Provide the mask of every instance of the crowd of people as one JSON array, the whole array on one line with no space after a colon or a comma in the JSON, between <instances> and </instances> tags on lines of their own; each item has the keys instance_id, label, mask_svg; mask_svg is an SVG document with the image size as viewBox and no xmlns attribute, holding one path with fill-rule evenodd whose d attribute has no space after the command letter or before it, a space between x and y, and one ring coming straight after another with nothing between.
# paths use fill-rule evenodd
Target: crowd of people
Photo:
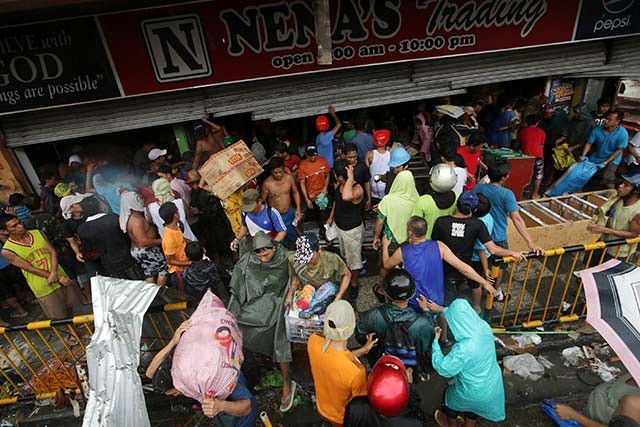
<instances>
[{"instance_id":1,"label":"crowd of people","mask_svg":"<svg viewBox=\"0 0 640 427\"><path fill-rule=\"evenodd\" d=\"M578 159L588 156L601 164L603 185L613 186L629 136L620 124L624 113L609 109L609 103L601 99L593 118L582 104L575 106L570 119L563 110L551 107L543 95L528 100L506 101L491 106L480 98L464 109L445 102L431 110L422 105L415 119L415 133L407 145L393 143L397 129L374 129L363 119L343 123L333 107L314 121L318 136L299 151L284 129L276 134L277 143L268 151L256 140L251 145L252 154L265 166L266 175L250 182L222 201L197 171L209 156L236 142L225 127L204 119L196 123L197 139L193 155L171 160L167 151L145 143L127 168L73 154L58 172L43 173L41 194L12 194L0 222L0 293L13 318L26 317L25 302L37 301L48 319L69 318L75 305L91 303L90 278L97 274L123 279L142 280L177 289L182 297L198 301L208 289L217 295L237 318L245 352L270 356L283 377L280 411L286 412L293 406L297 385L292 376L292 353L283 316L304 286L318 289L329 281L337 287L335 299L324 312L324 335L312 334L307 345L319 416L334 426L419 425L422 420L412 384L424 380L429 369L454 380L443 393L442 407L434 416L440 426L473 425L479 417L498 422L506 418L502 378L489 325L480 316L483 291L502 301L501 278L490 277L489 258L509 256L524 260L524 253L509 249L507 226L510 219L531 252L544 253L529 233L513 192L505 187L511 172L510 162L482 160L483 147L519 148L536 159L530 185L534 199L562 172L561 150ZM640 140L636 135L625 158L626 170L612 204L621 208L590 228L605 239L638 236L640 227L640 177L637 173ZM373 249L380 252L380 283L373 289L381 304L357 317L354 309L365 264L363 249L367 223L373 224ZM211 416L227 412L235 426L255 425L255 403L243 378L235 405L209 402L202 409ZM430 166L427 189L420 194L411 167L416 158ZM391 395L380 391L383 378L393 378L399 390ZM362 357L374 368L368 381ZM361 347L349 350L348 343L352 335ZM146 373L153 379L162 360ZM185 328L180 328L170 345L175 346Z\"/></svg>"}]
</instances>

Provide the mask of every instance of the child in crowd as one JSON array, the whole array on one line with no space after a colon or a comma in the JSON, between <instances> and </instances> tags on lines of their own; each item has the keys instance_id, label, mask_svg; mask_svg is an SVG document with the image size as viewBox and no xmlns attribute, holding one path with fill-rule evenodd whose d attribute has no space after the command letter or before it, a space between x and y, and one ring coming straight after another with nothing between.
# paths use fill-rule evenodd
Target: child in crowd
<instances>
[{"instance_id":1,"label":"child in crowd","mask_svg":"<svg viewBox=\"0 0 640 427\"><path fill-rule=\"evenodd\" d=\"M184 269L183 278L185 293L190 297L199 302L208 289L210 290L223 301L226 307L229 301L229 293L225 285L223 276L227 275L227 284L229 280L228 273L217 267L217 265L205 257L205 250L201 243L197 242L189 242L185 248L185 253L191 264Z\"/></svg>"},{"instance_id":2,"label":"child in crowd","mask_svg":"<svg viewBox=\"0 0 640 427\"><path fill-rule=\"evenodd\" d=\"M159 214L161 218L164 222L165 230L162 240L162 247L168 266L168 271L172 276L172 283L178 286L181 292L183 292L181 276L186 266L190 265L191 261L187 257L185 250L187 244L189 240L185 238L181 229L180 216L176 205L171 202L167 202L160 207Z\"/></svg>"}]
</instances>

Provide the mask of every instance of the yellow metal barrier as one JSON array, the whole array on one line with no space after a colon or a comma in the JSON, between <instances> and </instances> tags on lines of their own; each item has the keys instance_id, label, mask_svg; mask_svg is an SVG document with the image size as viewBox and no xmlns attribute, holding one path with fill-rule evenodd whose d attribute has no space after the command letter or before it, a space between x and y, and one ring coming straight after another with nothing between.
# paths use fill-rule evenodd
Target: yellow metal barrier
<instances>
[{"instance_id":1,"label":"yellow metal barrier","mask_svg":"<svg viewBox=\"0 0 640 427\"><path fill-rule=\"evenodd\" d=\"M523 263L517 263L515 258L507 257L500 260L492 267L491 276L497 278L502 267L504 281L501 285L505 295L504 301L499 303L492 297L487 297L485 308L492 313L491 322L494 328L511 328L516 327L533 328L542 326L551 322L570 322L578 320L586 315L586 303L581 278L574 272L593 266L598 265L611 258L618 258L626 262L632 262L638 265L640 258L631 260L640 241L640 237L636 238L594 243L547 250L540 257L530 252Z\"/></svg>"},{"instance_id":2,"label":"yellow metal barrier","mask_svg":"<svg viewBox=\"0 0 640 427\"><path fill-rule=\"evenodd\" d=\"M59 320L44 320L16 326L0 327L3 342L0 346L0 405L8 405L29 401L47 399L59 399L64 395L80 395L88 386L86 381L76 368L84 363L86 350L93 333L91 325L94 319L93 314ZM141 342L143 353L149 358L151 354L158 351L169 341L178 325L187 318L187 302L180 302L166 305L146 314Z\"/></svg>"}]
</instances>

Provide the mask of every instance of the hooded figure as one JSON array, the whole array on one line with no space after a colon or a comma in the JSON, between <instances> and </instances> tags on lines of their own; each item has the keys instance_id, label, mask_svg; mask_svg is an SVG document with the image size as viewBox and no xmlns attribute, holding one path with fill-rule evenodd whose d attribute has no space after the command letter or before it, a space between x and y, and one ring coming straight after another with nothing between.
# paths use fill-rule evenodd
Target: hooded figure
<instances>
[{"instance_id":1,"label":"hooded figure","mask_svg":"<svg viewBox=\"0 0 640 427\"><path fill-rule=\"evenodd\" d=\"M570 147L582 147L587 141L592 130L597 125L591 116L585 103L579 103L573 109L574 113L568 125L566 132L567 142ZM578 148L573 150L573 156L577 159L581 154L582 150Z\"/></svg>"},{"instance_id":2,"label":"hooded figure","mask_svg":"<svg viewBox=\"0 0 640 427\"><path fill-rule=\"evenodd\" d=\"M187 220L188 206L182 199L175 199L173 192L168 181L162 177L152 182L152 189L156 198L155 202L149 204L147 207L149 215L156 226L161 237L164 235L165 225L159 214L159 210L162 205L170 202L176 205L183 230L184 237L191 241L198 241Z\"/></svg>"},{"instance_id":3,"label":"hooded figure","mask_svg":"<svg viewBox=\"0 0 640 427\"><path fill-rule=\"evenodd\" d=\"M165 203L173 201L175 198L173 191L171 188L169 181L163 178L159 178L152 182L152 190L159 204L161 205Z\"/></svg>"},{"instance_id":4,"label":"hooded figure","mask_svg":"<svg viewBox=\"0 0 640 427\"><path fill-rule=\"evenodd\" d=\"M385 220L385 228L388 227L394 239L397 243L402 243L407 240L406 223L411 216L415 204L419 197L415 184L414 177L410 171L404 170L399 173L395 178L392 184L389 192L381 201L378 208L380 214L384 216Z\"/></svg>"},{"instance_id":5,"label":"hooded figure","mask_svg":"<svg viewBox=\"0 0 640 427\"><path fill-rule=\"evenodd\" d=\"M456 299L449 306L444 308L443 313L455 338L456 342L446 356L443 354L438 340L433 340L432 347L432 364L437 373L446 378L453 378L453 384L446 389L444 403L452 410L462 412L471 412L496 423L505 419L505 402L502 372L497 362L493 333L489 325L479 317L466 299Z\"/></svg>"},{"instance_id":6,"label":"hooded figure","mask_svg":"<svg viewBox=\"0 0 640 427\"><path fill-rule=\"evenodd\" d=\"M123 233L127 233L127 226L128 220L131 215L131 210L140 212L144 212L144 206L141 198L139 194L133 191L127 191L121 194L119 221L120 227Z\"/></svg>"},{"instance_id":7,"label":"hooded figure","mask_svg":"<svg viewBox=\"0 0 640 427\"><path fill-rule=\"evenodd\" d=\"M263 232L259 231L253 239L253 251L244 254L235 266L231 277L230 288L231 297L228 308L235 315L244 337L244 349L273 357L275 362L292 362L291 349L286 334L284 312L284 301L289 285L288 251L281 245L276 243ZM275 252L270 260L263 262L255 252L265 248L274 248Z\"/></svg>"}]
</instances>

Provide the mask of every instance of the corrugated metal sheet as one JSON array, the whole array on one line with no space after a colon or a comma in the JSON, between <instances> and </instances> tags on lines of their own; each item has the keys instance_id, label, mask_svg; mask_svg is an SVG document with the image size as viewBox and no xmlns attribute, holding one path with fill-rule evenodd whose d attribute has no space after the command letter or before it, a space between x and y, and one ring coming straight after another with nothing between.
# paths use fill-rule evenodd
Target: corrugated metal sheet
<instances>
[{"instance_id":1,"label":"corrugated metal sheet","mask_svg":"<svg viewBox=\"0 0 640 427\"><path fill-rule=\"evenodd\" d=\"M640 36L634 36L616 40L611 43L608 53L608 57L601 66L577 72L571 72L570 77L605 77L640 78Z\"/></svg>"},{"instance_id":2,"label":"corrugated metal sheet","mask_svg":"<svg viewBox=\"0 0 640 427\"><path fill-rule=\"evenodd\" d=\"M220 116L251 112L254 119L268 119L276 121L313 115L325 110L327 105L332 104L339 110L344 110L410 101L462 93L470 86L535 77L568 74L584 76L635 74L640 66L640 36L606 42L601 41L568 45L562 45L416 62L357 68L220 86L209 88L123 99L43 111L35 113L21 113L0 118L0 125L4 131L8 145L13 147L191 120L201 117L205 112Z\"/></svg>"}]
</instances>

